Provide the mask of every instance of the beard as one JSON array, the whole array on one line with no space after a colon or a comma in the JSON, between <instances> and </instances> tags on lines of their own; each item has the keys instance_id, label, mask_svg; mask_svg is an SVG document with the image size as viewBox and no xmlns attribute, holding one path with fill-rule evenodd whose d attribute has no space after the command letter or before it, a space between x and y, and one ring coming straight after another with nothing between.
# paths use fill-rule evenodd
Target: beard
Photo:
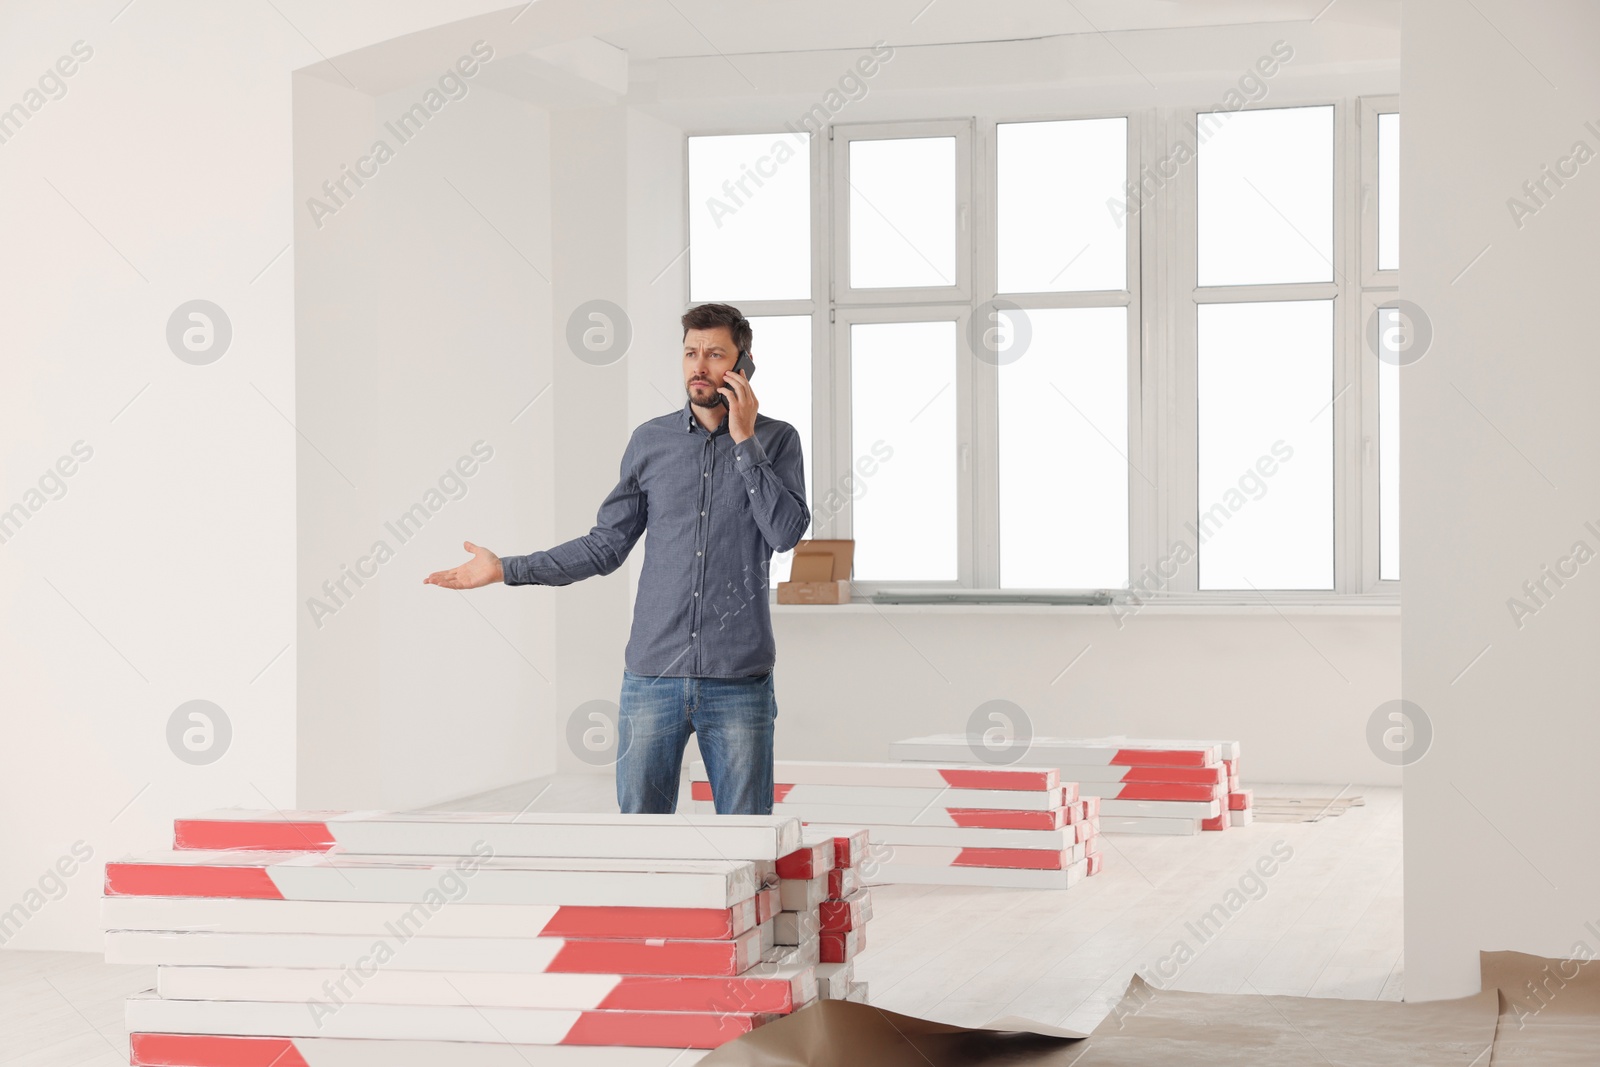
<instances>
[{"instance_id":1,"label":"beard","mask_svg":"<svg viewBox=\"0 0 1600 1067\"><path fill-rule=\"evenodd\" d=\"M685 387L690 402L696 406L708 408L721 406L724 396L713 387L707 397L703 398L697 397L692 386L699 384L712 385L708 382L689 382Z\"/></svg>"}]
</instances>

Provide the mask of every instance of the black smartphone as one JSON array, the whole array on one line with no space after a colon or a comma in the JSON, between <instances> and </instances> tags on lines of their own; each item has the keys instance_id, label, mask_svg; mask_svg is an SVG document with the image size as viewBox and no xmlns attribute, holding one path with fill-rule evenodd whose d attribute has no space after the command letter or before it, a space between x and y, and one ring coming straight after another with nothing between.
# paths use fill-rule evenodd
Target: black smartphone
<instances>
[{"instance_id":1,"label":"black smartphone","mask_svg":"<svg viewBox=\"0 0 1600 1067\"><path fill-rule=\"evenodd\" d=\"M747 350L740 350L738 357L732 370L738 372L744 376L748 382L753 376L755 366ZM718 390L717 395L719 405L727 406L727 396Z\"/></svg>"}]
</instances>

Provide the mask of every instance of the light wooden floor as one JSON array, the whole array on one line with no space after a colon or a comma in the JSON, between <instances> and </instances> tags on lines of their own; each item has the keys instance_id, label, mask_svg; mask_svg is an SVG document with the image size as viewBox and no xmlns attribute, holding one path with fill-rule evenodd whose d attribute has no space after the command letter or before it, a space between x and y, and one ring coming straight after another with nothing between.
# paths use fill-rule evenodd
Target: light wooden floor
<instances>
[{"instance_id":1,"label":"light wooden floor","mask_svg":"<svg viewBox=\"0 0 1600 1067\"><path fill-rule=\"evenodd\" d=\"M1106 870L1066 892L899 886L876 887L868 950L857 964L857 977L869 981L872 1002L890 1010L969 1025L1012 1014L1088 1032L1106 1015L1135 971L1165 989L1398 1000L1401 993L1401 798L1396 788L1355 788L1367 804L1321 823L1267 823L1189 838L1108 836ZM128 1063L121 1000L153 985L153 968L108 966L92 953L0 951L0 1063L22 1067L111 1067ZM615 810L609 778L558 776L440 805L459 810ZM1226 896L1280 840L1294 853L1260 888L1247 881L1241 894ZM1252 783L1257 796L1333 796L1339 787L1277 787ZM1200 918L1219 903L1233 912L1219 931L1200 933ZM1192 958L1181 965L1180 941Z\"/></svg>"}]
</instances>

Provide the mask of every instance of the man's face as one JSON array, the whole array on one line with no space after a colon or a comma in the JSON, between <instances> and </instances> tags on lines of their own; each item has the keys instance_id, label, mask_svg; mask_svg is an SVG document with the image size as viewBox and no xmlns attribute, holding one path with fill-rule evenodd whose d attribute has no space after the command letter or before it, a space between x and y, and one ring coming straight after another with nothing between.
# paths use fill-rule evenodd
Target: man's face
<instances>
[{"instance_id":1,"label":"man's face","mask_svg":"<svg viewBox=\"0 0 1600 1067\"><path fill-rule=\"evenodd\" d=\"M710 407L718 405L720 395L716 388L722 384L724 374L734 366L737 355L730 329L724 325L707 329L689 329L683 340L683 365L686 390L691 401L698 406Z\"/></svg>"}]
</instances>

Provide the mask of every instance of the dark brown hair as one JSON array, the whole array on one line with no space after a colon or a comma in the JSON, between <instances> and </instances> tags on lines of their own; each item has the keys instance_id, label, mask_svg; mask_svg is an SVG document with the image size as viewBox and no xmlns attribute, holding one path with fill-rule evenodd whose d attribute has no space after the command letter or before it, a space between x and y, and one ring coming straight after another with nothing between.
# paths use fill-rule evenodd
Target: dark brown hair
<instances>
[{"instance_id":1,"label":"dark brown hair","mask_svg":"<svg viewBox=\"0 0 1600 1067\"><path fill-rule=\"evenodd\" d=\"M681 320L685 336L690 329L713 329L720 326L728 328L736 350L745 351L750 348L753 338L753 330L749 322L737 308L727 304L711 303L692 308L683 315Z\"/></svg>"}]
</instances>

